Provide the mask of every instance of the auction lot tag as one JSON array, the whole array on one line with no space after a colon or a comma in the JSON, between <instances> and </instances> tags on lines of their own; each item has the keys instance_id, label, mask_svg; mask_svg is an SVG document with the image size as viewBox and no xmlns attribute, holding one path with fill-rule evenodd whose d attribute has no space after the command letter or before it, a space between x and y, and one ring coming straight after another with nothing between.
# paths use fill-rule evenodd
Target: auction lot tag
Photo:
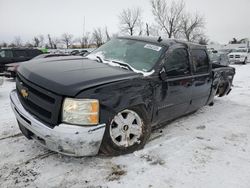
<instances>
[{"instance_id":1,"label":"auction lot tag","mask_svg":"<svg viewBox=\"0 0 250 188\"><path fill-rule=\"evenodd\" d=\"M143 47L149 49L156 51L160 51L161 49L161 47L149 44L147 44Z\"/></svg>"}]
</instances>

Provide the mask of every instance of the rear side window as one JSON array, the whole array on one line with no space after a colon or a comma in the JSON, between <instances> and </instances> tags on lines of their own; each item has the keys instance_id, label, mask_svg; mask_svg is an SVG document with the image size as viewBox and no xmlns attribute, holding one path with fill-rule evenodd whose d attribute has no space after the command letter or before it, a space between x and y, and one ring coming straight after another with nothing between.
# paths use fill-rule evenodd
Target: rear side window
<instances>
[{"instance_id":1,"label":"rear side window","mask_svg":"<svg viewBox=\"0 0 250 188\"><path fill-rule=\"evenodd\" d=\"M14 52L14 56L17 57L27 57L27 53L23 50L15 50Z\"/></svg>"},{"instance_id":2,"label":"rear side window","mask_svg":"<svg viewBox=\"0 0 250 188\"><path fill-rule=\"evenodd\" d=\"M184 76L190 73L189 66L189 56L187 50L183 48L174 49L174 50L168 54L167 55L165 63L165 67L167 75L171 77L178 76Z\"/></svg>"},{"instance_id":3,"label":"rear side window","mask_svg":"<svg viewBox=\"0 0 250 188\"><path fill-rule=\"evenodd\" d=\"M194 73L198 74L201 73L207 73L209 70L209 61L208 56L205 50L199 49L193 49L195 50L191 50L192 57L194 68Z\"/></svg>"},{"instance_id":4,"label":"rear side window","mask_svg":"<svg viewBox=\"0 0 250 188\"><path fill-rule=\"evenodd\" d=\"M13 58L13 56L12 51L8 50L0 50L0 57L5 58Z\"/></svg>"}]
</instances>

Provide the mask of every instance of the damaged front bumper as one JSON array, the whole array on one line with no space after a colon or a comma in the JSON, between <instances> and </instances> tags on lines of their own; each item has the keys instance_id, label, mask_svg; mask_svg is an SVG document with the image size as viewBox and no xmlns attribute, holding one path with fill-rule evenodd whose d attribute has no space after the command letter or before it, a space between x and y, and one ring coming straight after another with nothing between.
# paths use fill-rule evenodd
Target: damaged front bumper
<instances>
[{"instance_id":1,"label":"damaged front bumper","mask_svg":"<svg viewBox=\"0 0 250 188\"><path fill-rule=\"evenodd\" d=\"M50 128L33 116L28 112L24 109L17 95L16 89L10 93L11 105L14 112L18 122L21 130L26 137L36 139L40 143L49 149L66 155L73 156L91 156L96 155L99 151L100 146L102 141L105 130L105 124L101 124L96 126L87 127L70 125L66 124L60 124L54 128Z\"/></svg>"}]
</instances>

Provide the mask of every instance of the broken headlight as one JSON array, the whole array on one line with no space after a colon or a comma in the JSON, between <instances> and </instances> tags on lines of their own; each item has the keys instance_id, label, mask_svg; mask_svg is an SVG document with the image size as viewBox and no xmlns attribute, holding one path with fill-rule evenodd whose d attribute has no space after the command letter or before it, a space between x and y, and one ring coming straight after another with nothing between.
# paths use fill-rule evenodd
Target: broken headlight
<instances>
[{"instance_id":1,"label":"broken headlight","mask_svg":"<svg viewBox=\"0 0 250 188\"><path fill-rule=\"evenodd\" d=\"M78 125L97 125L99 122L99 101L94 99L81 99L65 98L63 105L62 116L62 121L66 123Z\"/></svg>"}]
</instances>

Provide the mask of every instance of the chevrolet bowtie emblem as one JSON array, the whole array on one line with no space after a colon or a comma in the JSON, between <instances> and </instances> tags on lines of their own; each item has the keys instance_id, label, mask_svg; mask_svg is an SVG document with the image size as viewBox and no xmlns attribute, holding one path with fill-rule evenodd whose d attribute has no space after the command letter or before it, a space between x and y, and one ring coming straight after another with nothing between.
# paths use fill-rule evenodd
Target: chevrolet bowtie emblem
<instances>
[{"instance_id":1,"label":"chevrolet bowtie emblem","mask_svg":"<svg viewBox=\"0 0 250 188\"><path fill-rule=\"evenodd\" d=\"M28 91L25 89L21 89L21 91L20 91L23 98L27 98L29 95Z\"/></svg>"}]
</instances>

